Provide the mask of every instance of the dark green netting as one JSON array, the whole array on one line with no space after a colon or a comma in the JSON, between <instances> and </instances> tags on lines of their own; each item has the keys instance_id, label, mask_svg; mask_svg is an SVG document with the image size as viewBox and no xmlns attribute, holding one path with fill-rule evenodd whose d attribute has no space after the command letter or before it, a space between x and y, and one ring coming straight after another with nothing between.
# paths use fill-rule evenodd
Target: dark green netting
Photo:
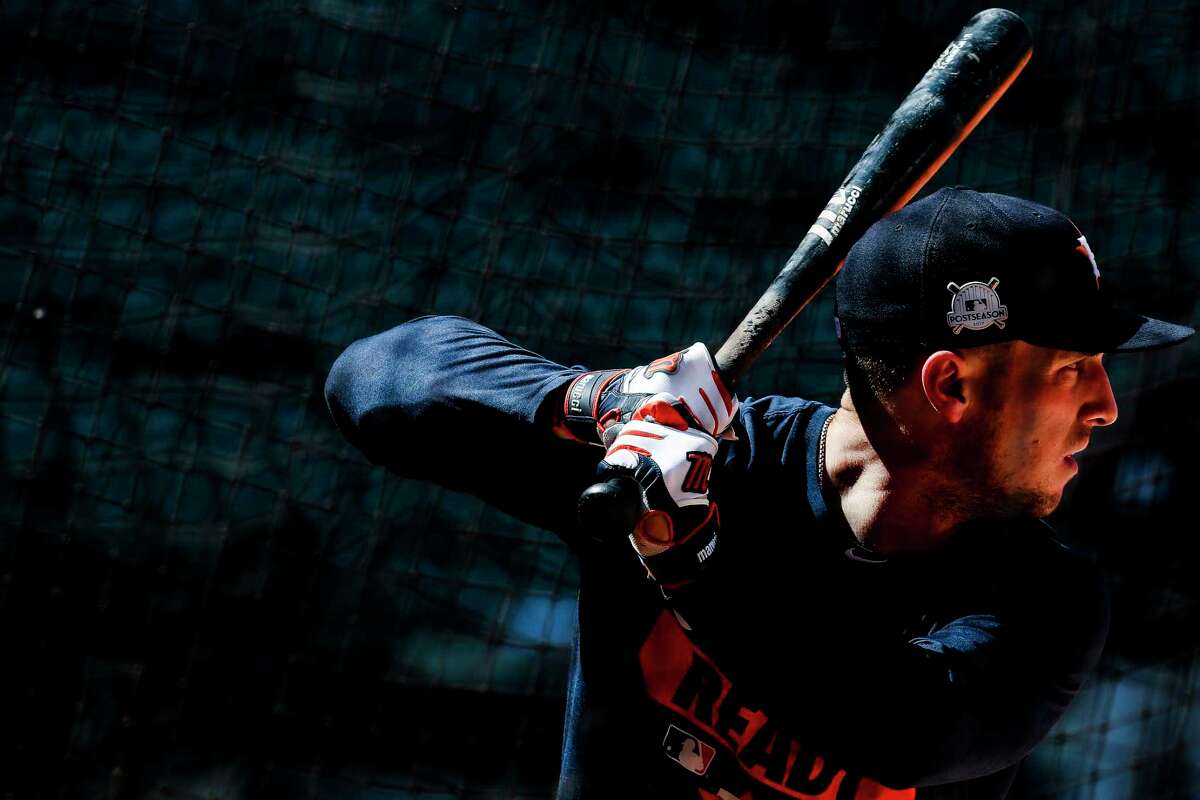
<instances>
[{"instance_id":1,"label":"dark green netting","mask_svg":"<svg viewBox=\"0 0 1200 800\"><path fill-rule=\"evenodd\" d=\"M387 476L341 442L326 413L320 391L328 365L349 342L425 312L468 314L553 359L601 366L638 363L699 339L718 344L774 274L872 135L976 7L967 3L743 4L320 1L198 4L6 2L0 32L0 470L0 706L5 710L0 794L65 797L546 797L555 779L577 568L558 541L460 495ZM1200 9L1187 2L1059 2L1018 7L1037 37L1030 68L934 181L1023 195L1070 212L1126 302L1169 319L1196 323L1200 233L1196 218ZM1069 798L1192 797L1200 792L1195 521L1197 344L1110 362L1122 418L1097 441L1057 523L1068 539L1095 552L1113 578L1114 630L1099 674L1024 768L1013 796ZM834 399L841 383L828 297L822 298L776 343L742 388Z\"/></svg>"}]
</instances>

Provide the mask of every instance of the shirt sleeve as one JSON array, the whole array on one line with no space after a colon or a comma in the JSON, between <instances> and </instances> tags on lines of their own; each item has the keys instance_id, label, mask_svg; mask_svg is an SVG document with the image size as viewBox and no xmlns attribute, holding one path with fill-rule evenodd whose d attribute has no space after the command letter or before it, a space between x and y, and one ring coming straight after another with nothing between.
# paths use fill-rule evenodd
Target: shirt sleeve
<instances>
[{"instance_id":1,"label":"shirt sleeve","mask_svg":"<svg viewBox=\"0 0 1200 800\"><path fill-rule=\"evenodd\" d=\"M1108 631L1109 617L1108 596L1101 576L1091 563L1045 536L1028 548L1019 546L996 558L997 564L975 573L981 580L1008 588L980 592L992 597L976 601L985 611L961 616L928 636L912 639L905 646L917 650L937 684L936 695L945 698L945 708L927 732L930 748L925 759L915 754L914 784L941 783L995 772L1024 758L1045 736L1067 708L1099 660ZM920 698L914 698L908 713L921 714Z\"/></svg>"},{"instance_id":2,"label":"shirt sleeve","mask_svg":"<svg viewBox=\"0 0 1200 800\"><path fill-rule=\"evenodd\" d=\"M448 488L471 493L517 518L560 534L570 542L575 526L575 505L580 492L594 480L595 465L603 454L601 449L559 439L552 434L544 399L579 373L517 346L482 325L460 317L433 316L416 319L350 345L333 364L324 387L327 404L339 432L371 461L401 476L433 481Z\"/></svg>"}]
</instances>

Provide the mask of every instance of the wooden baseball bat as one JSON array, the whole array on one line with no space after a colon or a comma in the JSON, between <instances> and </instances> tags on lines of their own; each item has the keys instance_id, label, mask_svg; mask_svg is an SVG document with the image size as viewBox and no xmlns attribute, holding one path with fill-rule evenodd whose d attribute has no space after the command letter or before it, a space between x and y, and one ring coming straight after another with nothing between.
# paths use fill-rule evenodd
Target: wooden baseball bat
<instances>
[{"instance_id":1,"label":"wooden baseball bat","mask_svg":"<svg viewBox=\"0 0 1200 800\"><path fill-rule=\"evenodd\" d=\"M943 164L1015 80L1032 56L1031 32L1018 15L1003 9L989 9L976 14L940 55L864 151L772 283L714 356L721 377L732 386L789 324L838 272L851 246L873 223L910 201ZM580 498L580 521L592 535L604 539L614 531L630 532L642 512L640 488L629 478L618 478L591 486Z\"/></svg>"}]
</instances>

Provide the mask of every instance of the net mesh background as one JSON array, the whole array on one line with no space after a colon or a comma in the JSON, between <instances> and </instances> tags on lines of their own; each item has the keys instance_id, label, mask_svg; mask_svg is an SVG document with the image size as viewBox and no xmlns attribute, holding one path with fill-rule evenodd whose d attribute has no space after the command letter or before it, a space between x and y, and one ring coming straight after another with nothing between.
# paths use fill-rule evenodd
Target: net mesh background
<instances>
[{"instance_id":1,"label":"net mesh background","mask_svg":"<svg viewBox=\"0 0 1200 800\"><path fill-rule=\"evenodd\" d=\"M976 7L958 3L714 4L330 0L144 3L4 2L0 77L0 625L5 797L545 798L555 784L578 571L559 541L464 496L385 474L339 439L320 393L331 362L349 342L428 312L469 315L551 359L600 366L637 364L697 340L719 343L773 276L875 132ZM1037 37L1030 68L933 181L1022 195L1066 210L1083 230L1124 303L1174 321L1197 323L1200 8L1191 2L1059 2L1018 8ZM1187 798L1200 794L1195 520L1197 343L1178 348L1110 360L1121 419L1098 437L1055 520L1065 539L1097 555L1110 577L1115 623L1100 671L1021 771L1014 798ZM834 402L842 380L828 295L799 317L745 381L743 393L786 392Z\"/></svg>"}]
</instances>

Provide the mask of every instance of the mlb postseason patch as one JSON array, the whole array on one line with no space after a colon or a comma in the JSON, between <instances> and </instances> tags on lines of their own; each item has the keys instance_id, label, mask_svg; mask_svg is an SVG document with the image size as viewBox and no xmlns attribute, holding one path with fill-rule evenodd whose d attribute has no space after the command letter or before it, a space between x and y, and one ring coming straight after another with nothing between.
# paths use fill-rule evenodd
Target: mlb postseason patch
<instances>
[{"instance_id":1,"label":"mlb postseason patch","mask_svg":"<svg viewBox=\"0 0 1200 800\"><path fill-rule=\"evenodd\" d=\"M1001 302L996 290L1000 281L994 277L987 283L974 281L959 285L952 282L947 285L947 289L952 293L951 309L947 316L947 322L956 336L965 328L971 330L983 330L993 325L1003 329L1008 318L1008 309Z\"/></svg>"}]
</instances>

